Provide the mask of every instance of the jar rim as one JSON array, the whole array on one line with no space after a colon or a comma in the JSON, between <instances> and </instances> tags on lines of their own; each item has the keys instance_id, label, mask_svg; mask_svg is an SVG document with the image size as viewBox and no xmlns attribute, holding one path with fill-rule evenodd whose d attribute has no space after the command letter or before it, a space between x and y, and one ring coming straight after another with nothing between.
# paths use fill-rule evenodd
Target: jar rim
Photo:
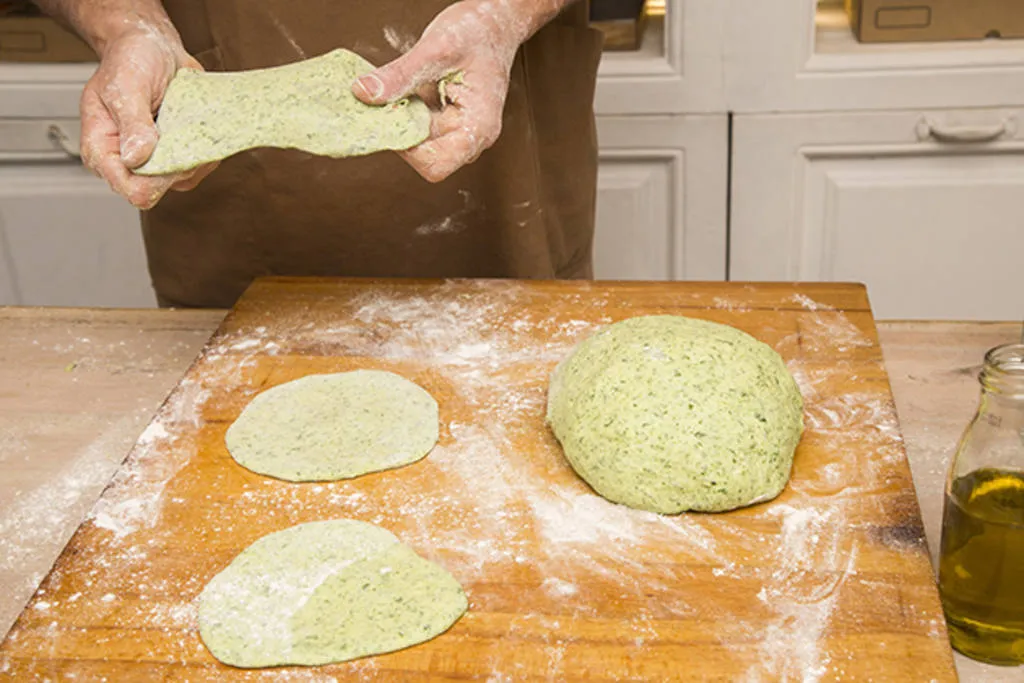
<instances>
[{"instance_id":1,"label":"jar rim","mask_svg":"<svg viewBox=\"0 0 1024 683\"><path fill-rule=\"evenodd\" d=\"M979 378L986 389L1009 394L1024 395L1024 343L1011 343L995 347L987 352L984 359L984 366Z\"/></svg>"}]
</instances>

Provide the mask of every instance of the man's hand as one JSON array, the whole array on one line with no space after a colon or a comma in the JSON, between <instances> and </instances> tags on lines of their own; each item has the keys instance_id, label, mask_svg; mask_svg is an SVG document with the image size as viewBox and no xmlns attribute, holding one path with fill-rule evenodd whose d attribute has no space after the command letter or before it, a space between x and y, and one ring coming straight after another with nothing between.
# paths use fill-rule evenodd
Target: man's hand
<instances>
[{"instance_id":1,"label":"man's hand","mask_svg":"<svg viewBox=\"0 0 1024 683\"><path fill-rule=\"evenodd\" d=\"M158 138L153 115L159 106L169 83L179 68L203 68L178 43L141 24L128 28L104 45L100 66L84 89L81 101L82 135L82 157L84 165L108 182L113 190L141 209L151 209L169 189L185 190L193 188L217 166L212 164L182 174L148 177L135 175L131 171L146 162L152 153Z\"/></svg>"},{"instance_id":2,"label":"man's hand","mask_svg":"<svg viewBox=\"0 0 1024 683\"><path fill-rule=\"evenodd\" d=\"M463 0L442 11L426 29L417 44L403 56L356 81L352 91L366 104L385 104L419 92L430 100L429 91L437 92L437 84L446 78L442 110L433 113L430 138L418 146L400 154L416 171L431 182L440 182L465 165L474 161L499 138L511 69L517 49L535 28L535 16L526 16L507 0Z\"/></svg>"}]
</instances>

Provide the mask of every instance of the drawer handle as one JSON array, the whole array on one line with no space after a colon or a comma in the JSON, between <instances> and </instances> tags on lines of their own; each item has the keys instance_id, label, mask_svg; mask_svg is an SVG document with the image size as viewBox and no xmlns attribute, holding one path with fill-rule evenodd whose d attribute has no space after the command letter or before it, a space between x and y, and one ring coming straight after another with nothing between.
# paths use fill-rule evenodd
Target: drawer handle
<instances>
[{"instance_id":1,"label":"drawer handle","mask_svg":"<svg viewBox=\"0 0 1024 683\"><path fill-rule=\"evenodd\" d=\"M917 124L917 134L920 140L934 139L939 142L948 143L982 143L994 141L1004 136L1012 136L1016 131L1015 121L1008 119L998 124L990 126L943 126L923 117Z\"/></svg>"},{"instance_id":2,"label":"drawer handle","mask_svg":"<svg viewBox=\"0 0 1024 683\"><path fill-rule=\"evenodd\" d=\"M80 159L81 155L80 148L62 128L57 124L51 124L47 130L47 135L50 140L59 147L70 157L76 159Z\"/></svg>"}]
</instances>

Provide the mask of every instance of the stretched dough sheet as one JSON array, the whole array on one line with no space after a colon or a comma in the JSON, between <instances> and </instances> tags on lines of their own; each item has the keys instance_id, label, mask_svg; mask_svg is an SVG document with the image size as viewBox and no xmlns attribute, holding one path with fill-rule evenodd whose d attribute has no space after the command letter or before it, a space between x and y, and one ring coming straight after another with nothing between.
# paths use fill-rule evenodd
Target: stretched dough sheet
<instances>
[{"instance_id":1,"label":"stretched dough sheet","mask_svg":"<svg viewBox=\"0 0 1024 683\"><path fill-rule=\"evenodd\" d=\"M299 149L318 155L338 158L364 155L385 150L403 150L418 145L430 135L430 109L416 97L383 106L367 106L351 93L352 82L375 67L357 54L339 48L322 56L279 67L239 72L211 73L182 69L172 80L158 114L157 127L161 136L151 158L134 172L140 175L160 175L185 171L253 148L268 147Z\"/></svg>"}]
</instances>

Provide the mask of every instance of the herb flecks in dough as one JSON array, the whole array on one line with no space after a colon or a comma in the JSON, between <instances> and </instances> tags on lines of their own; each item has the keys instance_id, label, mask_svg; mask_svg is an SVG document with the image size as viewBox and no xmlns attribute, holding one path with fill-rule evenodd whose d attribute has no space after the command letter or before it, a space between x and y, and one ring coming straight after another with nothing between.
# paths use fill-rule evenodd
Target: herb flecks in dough
<instances>
[{"instance_id":1,"label":"herb flecks in dough","mask_svg":"<svg viewBox=\"0 0 1024 683\"><path fill-rule=\"evenodd\" d=\"M290 481L324 481L344 479L407 465L424 458L437 442L439 435L439 415L437 403L431 395L416 384L394 373L372 370L359 370L351 372L308 376L271 388L256 397L229 428L225 439L229 452L238 463L254 472Z\"/></svg>"},{"instance_id":2,"label":"herb flecks in dough","mask_svg":"<svg viewBox=\"0 0 1024 683\"><path fill-rule=\"evenodd\" d=\"M287 665L321 665L389 652L423 643L447 631L467 610L468 602L461 586L445 569L421 557L384 529L357 520L332 520L298 525L259 539L242 552L206 586L199 599L199 630L204 642L218 661L245 668Z\"/></svg>"},{"instance_id":3,"label":"herb flecks in dough","mask_svg":"<svg viewBox=\"0 0 1024 683\"><path fill-rule=\"evenodd\" d=\"M360 156L384 150L406 150L426 140L430 131L430 111L422 101L414 98L382 106L365 105L350 90L355 80L375 69L373 65L355 53L339 49L315 58L278 67L240 72L201 72L187 69L179 71L167 90L156 121L160 137L151 159L134 172L141 175L159 175L185 171L253 148L268 147L300 149L313 154L332 157Z\"/></svg>"}]
</instances>

